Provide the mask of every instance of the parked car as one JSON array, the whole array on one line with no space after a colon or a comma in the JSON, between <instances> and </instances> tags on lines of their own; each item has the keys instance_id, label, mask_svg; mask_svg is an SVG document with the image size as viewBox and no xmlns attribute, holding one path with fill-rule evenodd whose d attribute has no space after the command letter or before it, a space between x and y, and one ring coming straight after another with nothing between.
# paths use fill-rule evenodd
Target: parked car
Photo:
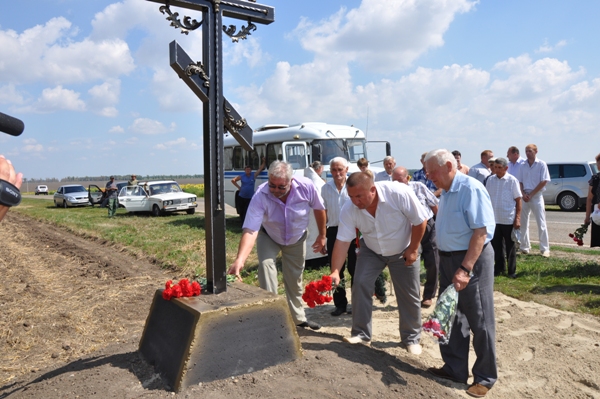
<instances>
[{"instance_id":1,"label":"parked car","mask_svg":"<svg viewBox=\"0 0 600 399\"><path fill-rule=\"evenodd\" d=\"M48 195L48 187L45 185L37 185L35 191L35 195Z\"/></svg>"},{"instance_id":2,"label":"parked car","mask_svg":"<svg viewBox=\"0 0 600 399\"><path fill-rule=\"evenodd\" d=\"M128 212L151 212L153 216L158 216L166 213L184 211L188 214L194 214L197 206L197 199L195 195L183 192L178 183L172 180L165 180L163 181L153 181L139 182L137 186L126 186L122 188L119 193L119 204L124 206Z\"/></svg>"},{"instance_id":3,"label":"parked car","mask_svg":"<svg viewBox=\"0 0 600 399\"><path fill-rule=\"evenodd\" d=\"M90 205L88 196L88 192L83 185L63 185L58 188L54 195L54 203L57 208L61 206L64 208L78 206L85 206Z\"/></svg>"},{"instance_id":4,"label":"parked car","mask_svg":"<svg viewBox=\"0 0 600 399\"><path fill-rule=\"evenodd\" d=\"M563 211L575 211L585 205L589 188L589 181L592 175L598 172L596 162L563 162L559 163L547 163L551 179L551 181L546 185L546 189L543 193L545 204L552 205L558 204Z\"/></svg>"},{"instance_id":5,"label":"parked car","mask_svg":"<svg viewBox=\"0 0 600 399\"><path fill-rule=\"evenodd\" d=\"M88 186L88 193L89 201L92 206L98 204L102 207L105 207L107 203L106 191L105 187L101 187L93 184ZM117 192L119 192L122 187L126 186L129 182L124 181L122 182L117 182Z\"/></svg>"}]
</instances>

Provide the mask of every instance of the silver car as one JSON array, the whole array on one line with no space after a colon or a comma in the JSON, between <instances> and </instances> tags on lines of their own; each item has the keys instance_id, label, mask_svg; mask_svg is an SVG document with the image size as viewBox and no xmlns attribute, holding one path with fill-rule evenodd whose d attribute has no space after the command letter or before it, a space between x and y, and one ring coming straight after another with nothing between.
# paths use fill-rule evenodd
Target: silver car
<instances>
[{"instance_id":1,"label":"silver car","mask_svg":"<svg viewBox=\"0 0 600 399\"><path fill-rule=\"evenodd\" d=\"M58 188L53 197L55 206L64 208L78 206L86 206L90 205L88 196L88 192L83 185L63 185Z\"/></svg>"},{"instance_id":2,"label":"silver car","mask_svg":"<svg viewBox=\"0 0 600 399\"><path fill-rule=\"evenodd\" d=\"M544 202L549 205L553 205L558 204L563 211L575 211L586 203L587 196L589 189L589 181L593 174L598 172L596 162L563 162L559 163L548 163L547 165L550 173L551 181L547 184L543 193Z\"/></svg>"}]
</instances>

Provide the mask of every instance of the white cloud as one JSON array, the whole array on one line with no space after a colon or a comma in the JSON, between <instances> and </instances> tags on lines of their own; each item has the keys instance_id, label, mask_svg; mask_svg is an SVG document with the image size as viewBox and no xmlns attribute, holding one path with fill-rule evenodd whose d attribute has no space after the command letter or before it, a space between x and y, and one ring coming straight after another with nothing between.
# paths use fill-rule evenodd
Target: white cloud
<instances>
[{"instance_id":1,"label":"white cloud","mask_svg":"<svg viewBox=\"0 0 600 399\"><path fill-rule=\"evenodd\" d=\"M543 45L538 48L535 52L538 53L548 53L559 49L565 46L566 46L567 42L566 40L561 40L558 42L553 46L549 45L547 40L545 40Z\"/></svg>"},{"instance_id":2,"label":"white cloud","mask_svg":"<svg viewBox=\"0 0 600 399\"><path fill-rule=\"evenodd\" d=\"M429 50L443 45L443 35L448 29L456 14L469 12L478 1L457 0L363 0L358 8L348 11L344 8L326 20L315 22L304 19L298 26L295 31L305 49L324 57L342 58L359 63L369 70L383 72L397 71L407 68L421 55Z\"/></svg>"},{"instance_id":3,"label":"white cloud","mask_svg":"<svg viewBox=\"0 0 600 399\"><path fill-rule=\"evenodd\" d=\"M155 149L164 150L174 147L182 147L186 145L187 145L187 141L185 137L181 137L175 140L162 143L158 144L154 146Z\"/></svg>"},{"instance_id":4,"label":"white cloud","mask_svg":"<svg viewBox=\"0 0 600 399\"><path fill-rule=\"evenodd\" d=\"M45 150L44 149L43 145L39 143L34 139L24 139L23 142L24 146L20 149L25 153L41 153Z\"/></svg>"},{"instance_id":5,"label":"white cloud","mask_svg":"<svg viewBox=\"0 0 600 399\"><path fill-rule=\"evenodd\" d=\"M72 90L66 89L59 85L51 89L44 89L40 97L34 102L29 105L19 108L19 112L30 113L49 113L64 110L81 112L86 110L86 105L83 100L80 99L80 94Z\"/></svg>"},{"instance_id":6,"label":"white cloud","mask_svg":"<svg viewBox=\"0 0 600 399\"><path fill-rule=\"evenodd\" d=\"M248 37L248 39L237 43L229 43L226 39L224 45L224 60L228 62L232 65L237 65L244 61L250 68L254 68L260 65L263 65L269 61L271 57L268 54L264 53L258 41L252 37Z\"/></svg>"},{"instance_id":7,"label":"white cloud","mask_svg":"<svg viewBox=\"0 0 600 399\"><path fill-rule=\"evenodd\" d=\"M146 118L137 118L129 128L129 130L135 133L143 134L148 135L154 135L167 133L174 130L177 124L173 123L168 127L164 126L161 122L154 120Z\"/></svg>"},{"instance_id":8,"label":"white cloud","mask_svg":"<svg viewBox=\"0 0 600 399\"><path fill-rule=\"evenodd\" d=\"M118 126L112 126L114 127L110 128L108 132L110 133L121 134L125 132L125 131L121 126L117 125Z\"/></svg>"}]
</instances>

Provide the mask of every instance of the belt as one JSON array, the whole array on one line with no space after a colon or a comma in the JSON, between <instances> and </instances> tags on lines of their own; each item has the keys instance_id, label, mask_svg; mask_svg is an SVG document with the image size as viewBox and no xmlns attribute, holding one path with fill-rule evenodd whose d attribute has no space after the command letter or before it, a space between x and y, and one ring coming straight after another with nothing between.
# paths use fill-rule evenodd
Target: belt
<instances>
[{"instance_id":1,"label":"belt","mask_svg":"<svg viewBox=\"0 0 600 399\"><path fill-rule=\"evenodd\" d=\"M438 250L438 252L440 256L449 257L456 255L462 255L466 254L467 250L453 251L444 251ZM483 251L489 243L487 243L483 246L482 251Z\"/></svg>"}]
</instances>

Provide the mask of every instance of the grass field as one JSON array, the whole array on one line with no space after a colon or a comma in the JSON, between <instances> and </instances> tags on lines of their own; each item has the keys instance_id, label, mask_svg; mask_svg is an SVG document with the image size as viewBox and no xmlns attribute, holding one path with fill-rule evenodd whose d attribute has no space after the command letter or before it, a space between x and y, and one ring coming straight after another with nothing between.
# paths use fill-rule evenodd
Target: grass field
<instances>
[{"instance_id":1,"label":"grass field","mask_svg":"<svg viewBox=\"0 0 600 399\"><path fill-rule=\"evenodd\" d=\"M116 218L107 219L106 209L88 207L63 209L54 207L50 201L24 198L20 206L12 210L62 227L80 235L101 238L127 247L130 252L150 257L163 267L172 269L181 277L205 276L205 242L204 219L202 215L186 215L178 214L159 217L129 214L123 209L119 209ZM548 259L532 255L519 255L517 263L518 278L496 277L495 289L520 300L539 302L560 309L600 315L600 265L596 250L552 247L552 257ZM227 217L226 236L227 264L233 263L241 234L241 228L238 217ZM242 275L245 283L257 285L257 260L255 249L248 260ZM315 270L306 270L304 277L305 283L328 273L328 267Z\"/></svg>"}]
</instances>

